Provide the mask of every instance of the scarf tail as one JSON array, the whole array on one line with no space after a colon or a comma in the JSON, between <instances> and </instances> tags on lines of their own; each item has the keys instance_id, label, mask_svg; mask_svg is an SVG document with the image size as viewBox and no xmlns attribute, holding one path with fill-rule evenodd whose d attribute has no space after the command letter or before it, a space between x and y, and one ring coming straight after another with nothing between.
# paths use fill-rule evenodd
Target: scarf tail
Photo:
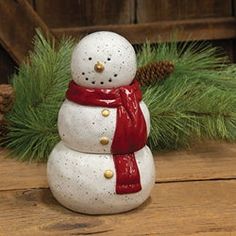
<instances>
[{"instance_id":1,"label":"scarf tail","mask_svg":"<svg viewBox=\"0 0 236 236\"><path fill-rule=\"evenodd\" d=\"M115 166L117 179L116 180L116 193L119 194L135 193L142 190L139 170L136 161L134 152L139 150L145 146L147 137L146 121L145 120L139 103L141 99L141 93L128 93L124 90L120 90L121 105L117 109L117 117L116 128L111 148L112 153L120 155L113 155Z\"/></svg>"},{"instance_id":2,"label":"scarf tail","mask_svg":"<svg viewBox=\"0 0 236 236\"><path fill-rule=\"evenodd\" d=\"M138 192L142 189L140 181L140 175L134 153L130 154L116 155L113 155L117 178L116 179L116 193L119 194L126 194Z\"/></svg>"}]
</instances>

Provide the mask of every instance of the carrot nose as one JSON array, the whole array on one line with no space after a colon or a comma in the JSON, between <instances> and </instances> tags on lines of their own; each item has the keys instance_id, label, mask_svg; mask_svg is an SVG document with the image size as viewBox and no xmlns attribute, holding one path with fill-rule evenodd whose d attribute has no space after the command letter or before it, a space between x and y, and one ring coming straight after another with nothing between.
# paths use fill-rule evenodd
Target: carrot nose
<instances>
[{"instance_id":1,"label":"carrot nose","mask_svg":"<svg viewBox=\"0 0 236 236\"><path fill-rule=\"evenodd\" d=\"M94 70L99 73L102 73L103 72L105 68L103 64L99 62L97 62L94 67Z\"/></svg>"}]
</instances>

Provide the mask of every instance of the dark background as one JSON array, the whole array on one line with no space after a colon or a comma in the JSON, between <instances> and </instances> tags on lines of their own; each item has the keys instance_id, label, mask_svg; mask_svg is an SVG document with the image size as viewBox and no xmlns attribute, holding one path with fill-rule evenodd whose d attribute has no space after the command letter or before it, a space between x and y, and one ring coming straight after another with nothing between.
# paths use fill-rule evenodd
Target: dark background
<instances>
[{"instance_id":1,"label":"dark background","mask_svg":"<svg viewBox=\"0 0 236 236\"><path fill-rule=\"evenodd\" d=\"M177 29L183 32L178 36L178 40L182 41L189 40L189 34L193 40L209 40L213 45L222 46L233 62L235 59L235 40L236 34L235 5L236 1L232 0L133 0L26 0L57 37L61 37L64 34L69 34L79 38L86 33L98 30L111 30L120 33L126 37L134 44L140 44L148 39L154 43L161 37L163 41L167 41L173 31ZM10 50L1 43L0 48L0 83L7 82L19 62L12 57ZM17 35L23 34L27 34L27 25L22 26L22 30L16 33L13 24L22 24L18 19L14 20L14 13L12 19L8 23L12 30L12 37L17 38ZM15 2L14 0L3 0L5 4ZM29 37L28 44L31 45L32 39ZM0 31L3 23L0 20ZM16 14L18 9L16 6Z\"/></svg>"}]
</instances>

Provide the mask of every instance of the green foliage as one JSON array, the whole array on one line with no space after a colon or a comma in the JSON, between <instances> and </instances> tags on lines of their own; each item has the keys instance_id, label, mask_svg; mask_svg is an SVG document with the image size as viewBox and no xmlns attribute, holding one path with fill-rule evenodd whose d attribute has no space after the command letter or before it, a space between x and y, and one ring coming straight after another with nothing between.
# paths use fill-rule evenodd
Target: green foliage
<instances>
[{"instance_id":1,"label":"green foliage","mask_svg":"<svg viewBox=\"0 0 236 236\"><path fill-rule=\"evenodd\" d=\"M175 70L166 81L157 83L155 86L143 88L143 98L149 108L151 117L151 130L149 142L152 149L175 149L188 146L194 141L201 139L218 139L230 141L235 141L236 137L236 96L235 92L236 80L235 72L236 68L234 65L229 66L227 59L218 49L207 45L194 43L178 45L174 42L169 44L167 43L160 44L152 48L149 44L145 45L138 55L138 61L140 66L158 60L169 60L174 62Z\"/></svg>"},{"instance_id":2,"label":"green foliage","mask_svg":"<svg viewBox=\"0 0 236 236\"><path fill-rule=\"evenodd\" d=\"M149 44L144 44L138 55L138 65L141 66L157 60L171 60L175 66L174 72L165 80L157 83L153 86L143 88L143 97L150 110L152 127L149 142L153 150L168 149L174 149L188 146L195 140L208 138L235 141L236 137L236 96L234 91L236 86L236 66L227 64L227 59L217 48L195 42L191 43L180 44L173 43L163 43L153 47ZM45 161L53 147L60 140L57 130L57 117L59 108L64 100L64 96L70 77L70 59L74 42L69 39L63 39L57 47L38 33L35 39L35 48L29 59L30 63L21 65L19 72L13 79L13 85L16 91L16 102L12 111L8 114L7 118L10 124L9 132L2 142L11 150L12 154L22 160L28 160Z\"/></svg>"},{"instance_id":3,"label":"green foliage","mask_svg":"<svg viewBox=\"0 0 236 236\"><path fill-rule=\"evenodd\" d=\"M70 79L70 58L74 44L72 40L68 39L63 39L56 48L54 42L50 42L45 39L39 31L34 39L34 52L30 53L29 63L25 63L20 66L19 73L13 76L13 86L16 92L16 101L12 111L8 114L7 119L10 124L9 132L2 142L11 150L12 154L17 156L20 160L34 160L39 161L46 160L53 147L59 140L57 129L57 114L61 104L64 99L64 95Z\"/></svg>"}]
</instances>

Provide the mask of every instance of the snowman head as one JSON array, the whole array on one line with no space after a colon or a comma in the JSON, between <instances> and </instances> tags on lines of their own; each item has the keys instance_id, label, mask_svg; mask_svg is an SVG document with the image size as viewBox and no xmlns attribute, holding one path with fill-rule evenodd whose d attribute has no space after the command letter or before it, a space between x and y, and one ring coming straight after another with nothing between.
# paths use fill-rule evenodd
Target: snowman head
<instances>
[{"instance_id":1,"label":"snowman head","mask_svg":"<svg viewBox=\"0 0 236 236\"><path fill-rule=\"evenodd\" d=\"M81 86L95 88L115 88L121 86L129 85L132 81L135 75L137 67L136 61L136 57L134 49L130 43L123 37L115 33L106 31L101 31L90 34L82 39L77 45L73 51L71 65L72 77L75 82L76 83Z\"/></svg>"}]
</instances>

